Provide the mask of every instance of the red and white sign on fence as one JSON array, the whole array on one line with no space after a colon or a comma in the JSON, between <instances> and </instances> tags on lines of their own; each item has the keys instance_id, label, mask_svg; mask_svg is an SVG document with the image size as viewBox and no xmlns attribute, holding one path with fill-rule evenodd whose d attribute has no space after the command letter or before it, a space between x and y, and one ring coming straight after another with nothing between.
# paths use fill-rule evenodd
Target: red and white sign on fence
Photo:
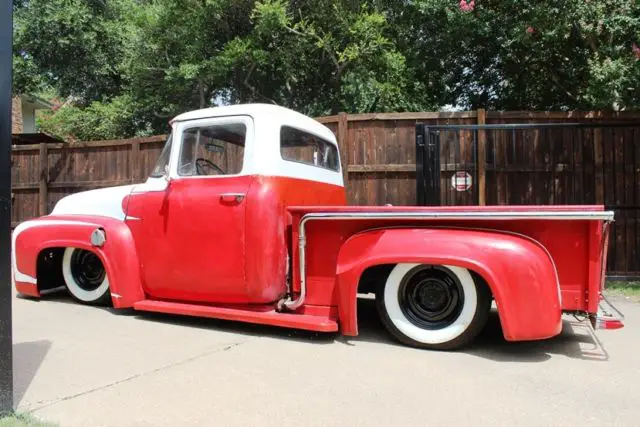
<instances>
[{"instance_id":1,"label":"red and white sign on fence","mask_svg":"<svg viewBox=\"0 0 640 427\"><path fill-rule=\"evenodd\" d=\"M452 175L451 182L453 188L457 191L467 191L471 188L472 184L472 176L468 172L464 171L459 171Z\"/></svg>"}]
</instances>

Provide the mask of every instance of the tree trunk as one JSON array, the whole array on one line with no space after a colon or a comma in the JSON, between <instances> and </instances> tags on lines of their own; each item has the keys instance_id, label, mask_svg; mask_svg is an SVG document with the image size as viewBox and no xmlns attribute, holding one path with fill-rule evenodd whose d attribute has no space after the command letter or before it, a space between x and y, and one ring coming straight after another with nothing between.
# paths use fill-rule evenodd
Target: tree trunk
<instances>
[{"instance_id":1,"label":"tree trunk","mask_svg":"<svg viewBox=\"0 0 640 427\"><path fill-rule=\"evenodd\" d=\"M200 109L205 108L206 104L205 97L205 88L201 81L200 80L198 84L199 94L200 103L199 107Z\"/></svg>"}]
</instances>

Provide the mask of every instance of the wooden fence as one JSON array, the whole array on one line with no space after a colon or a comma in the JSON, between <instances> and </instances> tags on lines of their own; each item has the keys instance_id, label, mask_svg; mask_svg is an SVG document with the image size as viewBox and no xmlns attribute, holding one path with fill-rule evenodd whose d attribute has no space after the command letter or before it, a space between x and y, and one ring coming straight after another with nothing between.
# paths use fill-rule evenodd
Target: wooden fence
<instances>
[{"instance_id":1,"label":"wooden fence","mask_svg":"<svg viewBox=\"0 0 640 427\"><path fill-rule=\"evenodd\" d=\"M415 131L417 122L433 125L512 123L552 123L556 122L605 123L635 122L638 129L626 128L625 133L600 133L596 138L570 131L536 139L518 138L512 140L497 131L480 135L477 147L478 162L477 179L469 193L451 191L451 176L475 154L468 146L470 133L461 135L455 142L458 151L442 151L441 175L443 204L570 204L595 203L623 207L640 207L640 113L489 112L477 111L445 113L441 112L369 114L342 114L316 119L335 132L339 143L349 203L359 205L416 205L416 158ZM64 196L81 190L140 182L149 174L167 137L161 136L115 141L102 141L77 144L39 144L14 147L12 161L13 203L12 220L14 224L50 212L57 201ZM640 275L640 233L637 226L640 216L640 209L618 209L608 273L616 275ZM588 158L590 167L581 162L575 163L577 153Z\"/></svg>"},{"instance_id":2,"label":"wooden fence","mask_svg":"<svg viewBox=\"0 0 640 427\"><path fill-rule=\"evenodd\" d=\"M46 143L14 146L12 150L12 225L37 216L48 214L62 197L79 191L142 182L154 166L166 139L164 135L124 140L90 142L74 144Z\"/></svg>"}]
</instances>

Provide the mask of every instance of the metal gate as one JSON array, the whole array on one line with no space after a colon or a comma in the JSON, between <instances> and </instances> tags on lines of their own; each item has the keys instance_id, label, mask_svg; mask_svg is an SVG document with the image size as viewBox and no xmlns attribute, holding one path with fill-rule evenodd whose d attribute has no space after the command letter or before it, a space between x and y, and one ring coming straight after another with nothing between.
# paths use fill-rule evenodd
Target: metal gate
<instances>
[{"instance_id":1,"label":"metal gate","mask_svg":"<svg viewBox=\"0 0 640 427\"><path fill-rule=\"evenodd\" d=\"M608 267L609 275L640 276L640 123L528 123L524 124L450 125L416 124L417 206L454 205L569 205L598 204L615 211L616 220L613 226Z\"/></svg>"}]
</instances>

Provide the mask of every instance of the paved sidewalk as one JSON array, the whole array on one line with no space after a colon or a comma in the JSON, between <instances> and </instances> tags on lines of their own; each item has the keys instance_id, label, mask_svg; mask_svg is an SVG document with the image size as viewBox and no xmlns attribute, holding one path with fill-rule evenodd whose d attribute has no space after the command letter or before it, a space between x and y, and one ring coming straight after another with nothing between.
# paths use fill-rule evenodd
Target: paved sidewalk
<instances>
[{"instance_id":1,"label":"paved sidewalk","mask_svg":"<svg viewBox=\"0 0 640 427\"><path fill-rule=\"evenodd\" d=\"M640 391L640 304L616 300L616 305L627 315L626 328L618 331L599 331L596 338L587 326L568 317L561 338L531 343L507 343L502 339L497 317L493 315L483 335L472 349L453 353L423 351L396 345L381 328L371 301L360 301L362 335L354 339L214 320L134 313L117 314L109 310L79 305L62 295L39 301L14 298L14 340L15 398L19 411L32 411L35 416L66 426L225 426L237 425L274 426L350 426L523 425L638 426L640 411L637 401Z\"/></svg>"}]
</instances>

